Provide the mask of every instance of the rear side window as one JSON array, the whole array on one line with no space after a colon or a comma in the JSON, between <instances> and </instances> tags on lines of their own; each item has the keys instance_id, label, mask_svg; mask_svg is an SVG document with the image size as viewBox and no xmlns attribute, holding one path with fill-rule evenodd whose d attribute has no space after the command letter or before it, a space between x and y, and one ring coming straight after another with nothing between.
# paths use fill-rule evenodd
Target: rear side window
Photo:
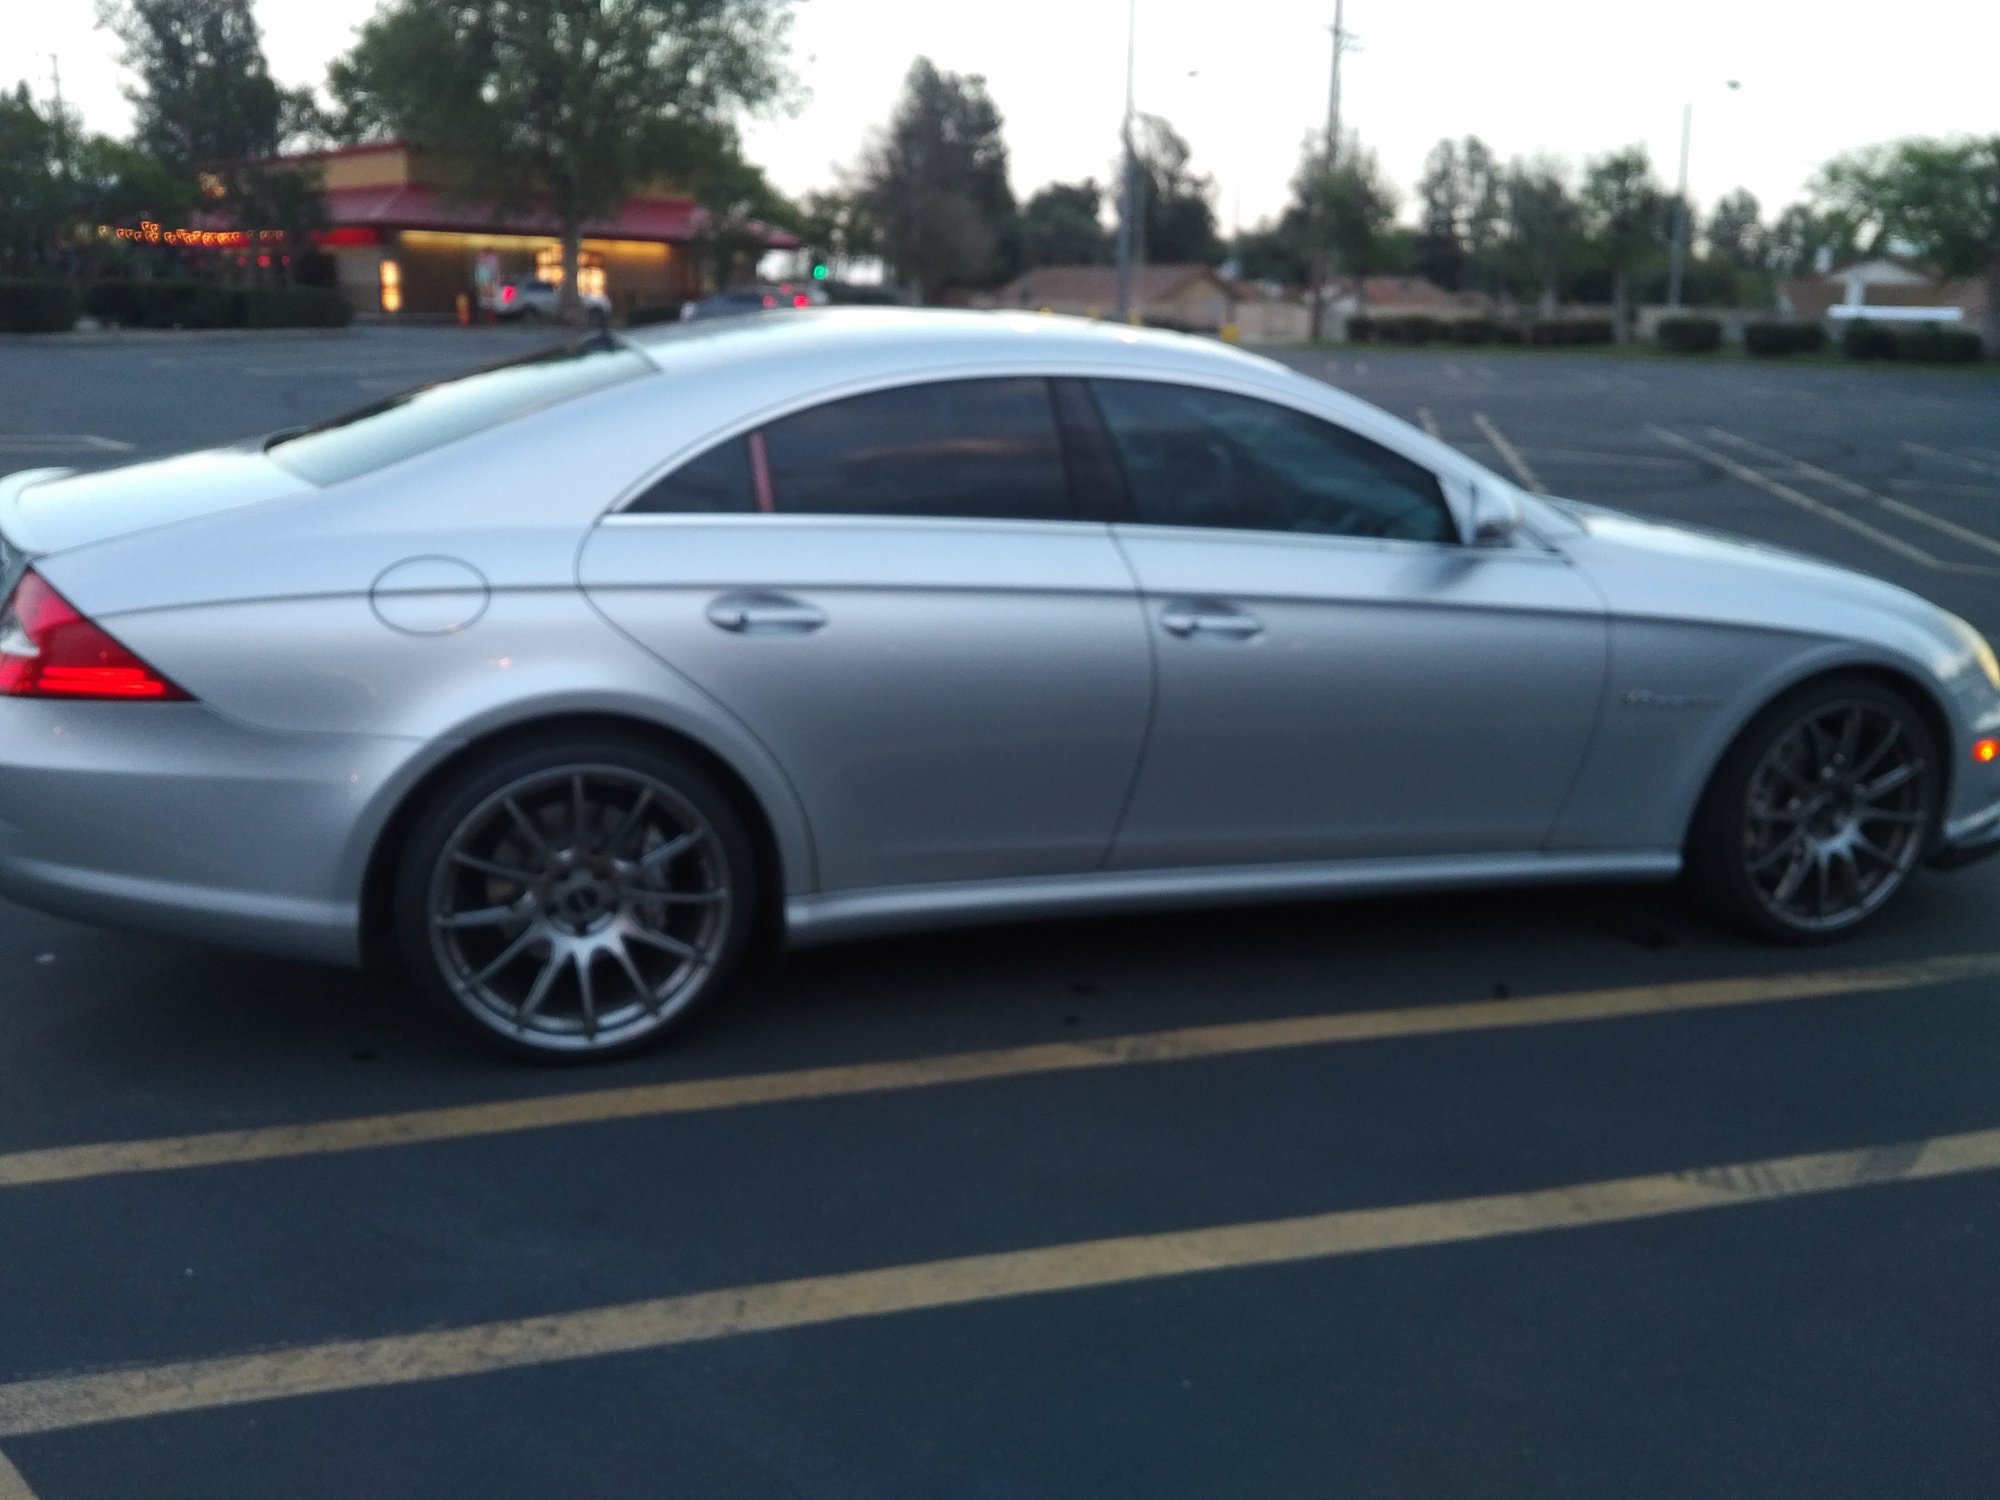
<instances>
[{"instance_id":1,"label":"rear side window","mask_svg":"<svg viewBox=\"0 0 2000 1500\"><path fill-rule=\"evenodd\" d=\"M626 508L628 513L701 513L757 511L748 439L736 438L715 446L656 482Z\"/></svg>"},{"instance_id":2,"label":"rear side window","mask_svg":"<svg viewBox=\"0 0 2000 1500\"><path fill-rule=\"evenodd\" d=\"M269 458L313 484L332 486L557 403L634 379L655 368L641 353L599 336L420 387L266 444Z\"/></svg>"},{"instance_id":3,"label":"rear side window","mask_svg":"<svg viewBox=\"0 0 2000 1500\"><path fill-rule=\"evenodd\" d=\"M1056 520L1075 518L1048 383L1038 377L949 381L904 387L840 400L776 421L761 432L775 510L787 513Z\"/></svg>"}]
</instances>

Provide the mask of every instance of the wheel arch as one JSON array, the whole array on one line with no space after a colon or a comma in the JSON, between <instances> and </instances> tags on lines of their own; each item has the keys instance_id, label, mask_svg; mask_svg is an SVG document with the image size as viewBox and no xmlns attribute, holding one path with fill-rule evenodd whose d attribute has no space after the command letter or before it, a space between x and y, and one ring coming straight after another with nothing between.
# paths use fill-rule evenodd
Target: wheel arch
<instances>
[{"instance_id":1,"label":"wheel arch","mask_svg":"<svg viewBox=\"0 0 2000 1500\"><path fill-rule=\"evenodd\" d=\"M471 762L508 746L563 734L594 734L630 737L689 758L716 779L745 821L757 863L762 896L753 942L769 943L781 935L788 877L810 850L794 851L790 859L777 821L750 779L732 760L699 736L639 714L608 709L555 710L486 729L452 745L394 793L393 803L368 842L358 893L359 944L364 964L381 959L394 947L389 934L397 860L417 817L436 791Z\"/></svg>"},{"instance_id":2,"label":"wheel arch","mask_svg":"<svg viewBox=\"0 0 2000 1500\"><path fill-rule=\"evenodd\" d=\"M1855 660L1842 662L1821 663L1764 692L1739 716L1711 761L1682 823L1682 848L1688 849L1720 774L1746 736L1774 705L1801 691L1826 682L1843 679L1873 682L1906 698L1919 713L1938 748L1941 781L1937 800L1938 826L1942 826L1953 788L1952 719L1936 691L1911 670L1877 660ZM1929 840L1937 838L1937 826L1928 831Z\"/></svg>"}]
</instances>

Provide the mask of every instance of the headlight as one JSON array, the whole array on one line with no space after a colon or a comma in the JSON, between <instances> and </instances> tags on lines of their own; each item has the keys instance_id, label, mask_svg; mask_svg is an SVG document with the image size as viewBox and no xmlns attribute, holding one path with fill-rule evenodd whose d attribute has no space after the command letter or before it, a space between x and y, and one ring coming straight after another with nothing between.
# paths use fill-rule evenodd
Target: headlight
<instances>
[{"instance_id":1,"label":"headlight","mask_svg":"<svg viewBox=\"0 0 2000 1500\"><path fill-rule=\"evenodd\" d=\"M1965 620L1954 615L1948 617L1952 625L1974 657L1989 682L1996 690L2000 692L2000 660L1993 647L1978 630Z\"/></svg>"}]
</instances>

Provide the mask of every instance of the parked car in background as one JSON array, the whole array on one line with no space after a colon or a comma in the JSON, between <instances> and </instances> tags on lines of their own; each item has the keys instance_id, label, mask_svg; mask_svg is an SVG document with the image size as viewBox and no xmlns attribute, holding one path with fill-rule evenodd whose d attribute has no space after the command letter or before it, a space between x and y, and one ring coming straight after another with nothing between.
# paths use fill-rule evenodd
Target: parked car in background
<instances>
[{"instance_id":1,"label":"parked car in background","mask_svg":"<svg viewBox=\"0 0 2000 1500\"><path fill-rule=\"evenodd\" d=\"M800 309L824 305L828 299L818 287L785 283L736 288L685 304L680 312L682 320L687 321L783 309Z\"/></svg>"},{"instance_id":2,"label":"parked car in background","mask_svg":"<svg viewBox=\"0 0 2000 1500\"><path fill-rule=\"evenodd\" d=\"M481 293L480 304L482 311L502 321L535 321L555 318L561 291L559 284L529 277L499 279L488 285ZM611 313L611 300L603 294L579 293L579 302L585 313Z\"/></svg>"}]
</instances>

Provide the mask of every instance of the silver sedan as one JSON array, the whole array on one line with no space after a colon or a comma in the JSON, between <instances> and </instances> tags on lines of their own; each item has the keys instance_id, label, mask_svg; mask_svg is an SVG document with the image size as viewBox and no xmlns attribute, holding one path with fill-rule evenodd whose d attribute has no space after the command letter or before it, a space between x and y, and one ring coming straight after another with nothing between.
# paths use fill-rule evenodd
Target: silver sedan
<instances>
[{"instance_id":1,"label":"silver sedan","mask_svg":"<svg viewBox=\"0 0 2000 1500\"><path fill-rule=\"evenodd\" d=\"M1690 878L1725 918L1780 940L1845 932L1884 906L1921 862L1960 863L2000 843L2000 665L1972 627L1897 587L1779 551L1529 495L1397 419L1276 364L1203 341L1041 317L834 309L603 336L414 391L311 429L105 473L22 472L0 487L0 890L50 911L338 963L385 953L476 1035L539 1058L605 1057L656 1040L719 988L752 945L1051 914L1505 883Z\"/></svg>"}]
</instances>

